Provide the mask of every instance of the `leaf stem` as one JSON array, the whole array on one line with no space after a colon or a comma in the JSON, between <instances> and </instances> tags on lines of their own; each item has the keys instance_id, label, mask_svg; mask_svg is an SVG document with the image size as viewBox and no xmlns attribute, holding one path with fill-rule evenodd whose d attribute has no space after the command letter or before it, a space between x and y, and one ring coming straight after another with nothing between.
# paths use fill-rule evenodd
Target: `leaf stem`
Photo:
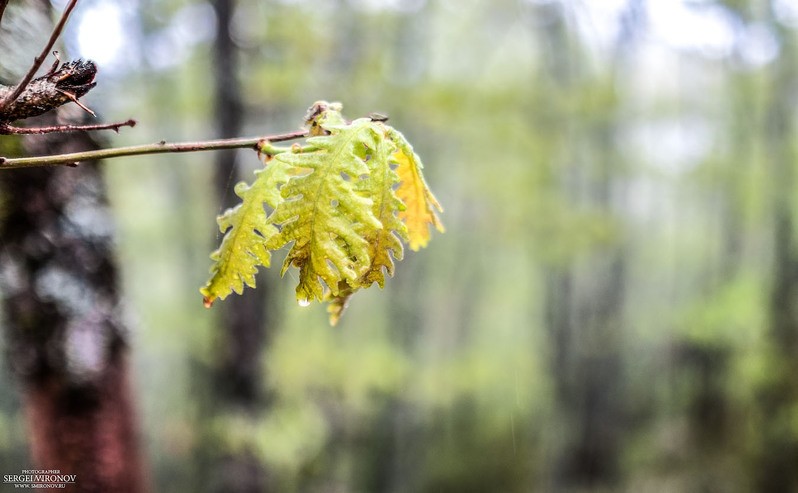
<instances>
[{"instance_id":1,"label":"leaf stem","mask_svg":"<svg viewBox=\"0 0 798 493\"><path fill-rule=\"evenodd\" d=\"M312 152L318 149L317 147L312 145L305 146L301 146L295 143L295 144L289 147L272 145L272 142L278 142L277 140L271 139L266 139L258 142L257 150L262 154L269 156L273 156L287 152L296 153L301 153Z\"/></svg>"},{"instance_id":2,"label":"leaf stem","mask_svg":"<svg viewBox=\"0 0 798 493\"><path fill-rule=\"evenodd\" d=\"M192 142L170 143L163 141L157 143L125 147L112 148L47 156L12 158L0 157L0 170L5 169L37 167L66 166L75 166L78 162L90 160L107 159L120 157L151 154L197 152L227 149L250 148L259 152L264 142L280 142L304 138L309 134L306 130L260 137L226 139Z\"/></svg>"}]
</instances>

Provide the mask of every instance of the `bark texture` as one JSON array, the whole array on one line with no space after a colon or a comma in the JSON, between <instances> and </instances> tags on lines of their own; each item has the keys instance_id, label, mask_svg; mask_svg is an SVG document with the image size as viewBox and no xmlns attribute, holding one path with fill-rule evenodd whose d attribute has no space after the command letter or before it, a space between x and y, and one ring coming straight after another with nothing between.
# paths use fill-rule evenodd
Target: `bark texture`
<instances>
[{"instance_id":1,"label":"bark texture","mask_svg":"<svg viewBox=\"0 0 798 493\"><path fill-rule=\"evenodd\" d=\"M25 411L28 423L33 466L78 475L73 491L90 492L144 492L143 469L139 454L127 358L126 330L120 316L116 266L112 253L113 226L107 205L103 181L96 163L89 163L79 168L35 169L6 172L0 176L0 194L3 204L0 215L0 288L6 318L4 325L9 350L8 359L22 386ZM32 154L83 150L97 146L87 134L30 137L25 150Z\"/></svg>"},{"instance_id":2,"label":"bark texture","mask_svg":"<svg viewBox=\"0 0 798 493\"><path fill-rule=\"evenodd\" d=\"M96 65L92 61L75 60L59 66L57 62L48 73L41 77L34 79L25 89L15 101L7 103L0 111L0 124L41 115L85 95L96 85L94 81L97 71ZM14 87L6 86L0 86L0 102L13 91Z\"/></svg>"}]
</instances>

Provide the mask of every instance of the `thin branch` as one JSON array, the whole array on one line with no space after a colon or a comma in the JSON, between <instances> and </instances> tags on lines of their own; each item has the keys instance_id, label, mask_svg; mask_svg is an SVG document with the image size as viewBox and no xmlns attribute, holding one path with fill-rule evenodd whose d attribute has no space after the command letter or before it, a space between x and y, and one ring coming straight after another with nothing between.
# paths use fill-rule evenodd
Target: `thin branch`
<instances>
[{"instance_id":1,"label":"thin branch","mask_svg":"<svg viewBox=\"0 0 798 493\"><path fill-rule=\"evenodd\" d=\"M108 124L76 125L60 125L44 127L17 127L6 124L0 124L0 135L10 135L14 134L19 135L38 135L50 133L62 133L84 131L113 130L118 133L120 128L128 126L133 128L136 124L136 120L131 119L124 122L119 122Z\"/></svg>"},{"instance_id":2,"label":"thin branch","mask_svg":"<svg viewBox=\"0 0 798 493\"><path fill-rule=\"evenodd\" d=\"M0 0L0 21L1 21L5 10L9 2L9 0Z\"/></svg>"},{"instance_id":3,"label":"thin branch","mask_svg":"<svg viewBox=\"0 0 798 493\"><path fill-rule=\"evenodd\" d=\"M107 159L128 156L167 153L178 153L208 151L225 149L248 148L259 151L264 142L281 142L303 138L308 136L308 131L304 130L294 132L261 137L225 139L195 142L169 143L164 141L153 144L114 148L47 156L12 158L6 158L0 157L0 170L5 169L37 167L66 166L75 166L78 162L90 160Z\"/></svg>"},{"instance_id":4,"label":"thin branch","mask_svg":"<svg viewBox=\"0 0 798 493\"><path fill-rule=\"evenodd\" d=\"M45 47L42 51L39 56L35 58L33 64L25 76L12 92L5 97L0 103L0 112L7 105L15 101L25 89L41 66L44 61L50 53L54 45L61 33L71 12L76 5L78 0L70 0L54 29Z\"/></svg>"},{"instance_id":5,"label":"thin branch","mask_svg":"<svg viewBox=\"0 0 798 493\"><path fill-rule=\"evenodd\" d=\"M58 91L64 95L78 106L83 110L95 118L97 116L95 112L86 106L78 100L76 95L70 92L64 90L58 89Z\"/></svg>"}]
</instances>

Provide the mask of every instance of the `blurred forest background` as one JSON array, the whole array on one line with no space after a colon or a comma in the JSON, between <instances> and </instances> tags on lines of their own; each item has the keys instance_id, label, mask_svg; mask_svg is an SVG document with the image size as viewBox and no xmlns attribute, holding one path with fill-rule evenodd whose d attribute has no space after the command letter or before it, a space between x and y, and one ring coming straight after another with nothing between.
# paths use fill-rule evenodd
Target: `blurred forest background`
<instances>
[{"instance_id":1,"label":"blurred forest background","mask_svg":"<svg viewBox=\"0 0 798 493\"><path fill-rule=\"evenodd\" d=\"M261 165L252 151L126 158L103 163L114 217L124 308L130 330L133 391L149 478L155 491L404 492L661 491L696 492L798 491L798 172L798 3L790 0L513 0L481 1L423 0L132 0L83 0L64 34L65 53L99 62L98 87L83 100L107 121L137 118L139 125L112 137L114 145L275 133L297 129L307 106L317 100L341 101L349 118L380 111L412 142L425 163L426 179L444 207L445 235L434 233L428 249L408 253L382 292L375 288L357 295L338 327L329 327L323 306L297 307L293 292L295 276L270 269L260 274L258 289L204 310L198 290L207 278L208 254L220 241L213 218L233 203L232 186ZM0 470L8 475L30 467L20 386L4 363L0 399ZM1 75L11 83L30 63L3 55ZM42 45L35 30L24 31L34 51Z\"/></svg>"}]
</instances>

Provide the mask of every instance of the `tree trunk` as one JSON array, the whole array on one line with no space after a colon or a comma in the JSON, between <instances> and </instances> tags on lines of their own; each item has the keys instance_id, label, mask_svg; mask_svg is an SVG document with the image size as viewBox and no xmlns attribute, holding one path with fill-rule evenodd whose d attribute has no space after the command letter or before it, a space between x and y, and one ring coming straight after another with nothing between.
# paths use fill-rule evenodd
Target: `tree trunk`
<instances>
[{"instance_id":1,"label":"tree trunk","mask_svg":"<svg viewBox=\"0 0 798 493\"><path fill-rule=\"evenodd\" d=\"M766 116L765 136L773 182L773 278L770 296L769 317L770 326L769 335L773 349L771 358L774 377L768 379L759 391L758 402L762 414L761 449L756 465L758 491L795 491L798 486L798 438L794 432L788 432L791 412L798 402L798 302L798 254L796 250L794 207L795 153L790 142L795 130L794 117L796 106L792 93L798 79L798 66L795 62L795 45L788 30L777 26L783 49L780 63L773 65L771 97Z\"/></svg>"},{"instance_id":2,"label":"tree trunk","mask_svg":"<svg viewBox=\"0 0 798 493\"><path fill-rule=\"evenodd\" d=\"M596 245L579 258L570 259L566 265L552 265L546 267L545 316L553 348L551 370L558 409L561 409L567 430L562 436L551 479L554 489L615 488L620 477L621 446L625 433L623 424L626 412L624 396L626 392L620 341L623 336L623 309L626 293L626 247L621 239L616 244L604 246ZM578 95L590 75L585 72L579 45L573 41L567 26L566 8L558 3L539 6L541 16L551 20L540 31L541 45L549 48L545 60L550 83L560 94L552 104L560 104L562 120L555 122L566 143L555 158L560 164L554 178L561 182L561 191L567 202L599 212L608 220L622 217L623 201L618 201L620 186L614 181L621 158L615 150L617 119L616 108L611 106L594 110L605 112L594 121L572 111L563 101ZM578 151L585 147L599 150L586 157ZM618 50L614 68L620 68L622 52ZM634 33L628 32L624 35L631 41Z\"/></svg>"},{"instance_id":3,"label":"tree trunk","mask_svg":"<svg viewBox=\"0 0 798 493\"><path fill-rule=\"evenodd\" d=\"M260 357L265 339L265 304L267 288L261 278L258 291L247 289L242 296L231 296L219 307L222 314L222 325L226 332L226 348L219 372L219 391L237 404L248 406L256 402L260 395L261 370ZM214 0L212 4L217 15L217 35L214 45L215 107L216 130L220 138L231 138L240 134L244 116L241 101L237 50L232 39L231 23L235 5L235 0ZM237 169L236 150L219 152L216 157L215 181L218 200L224 208L234 207L240 200L233 192L233 185L241 178Z\"/></svg>"},{"instance_id":4,"label":"tree trunk","mask_svg":"<svg viewBox=\"0 0 798 493\"><path fill-rule=\"evenodd\" d=\"M262 275L257 275L258 290L246 289L241 296L231 296L218 306L220 317L219 347L223 348L216 366L210 370L210 411L212 415L241 411L254 415L263 410L264 398L262 356L267 338L267 325L274 321L266 315L266 302L269 298L269 287ZM214 116L218 138L228 138L240 135L244 118L239 75L238 51L231 32L232 20L236 5L235 0L213 0L211 4L216 14L217 28L213 49L213 70L215 81L215 103ZM258 458L246 452L230 452L213 449L208 459L211 465L210 491L230 493L271 490L265 468ZM215 184L218 201L223 209L235 206L240 200L233 192L234 184L243 178L238 170L236 150L218 152L215 165Z\"/></svg>"},{"instance_id":5,"label":"tree trunk","mask_svg":"<svg viewBox=\"0 0 798 493\"><path fill-rule=\"evenodd\" d=\"M0 196L3 200L3 213L0 218L0 272L0 286L3 296L10 365L22 384L25 413L29 429L33 467L40 469L58 469L63 474L77 474L75 492L139 492L145 490L142 463L140 459L127 356L126 332L120 315L116 265L112 253L112 223L105 194L105 186L96 163L88 163L76 168L13 170L0 175ZM25 148L31 154L72 152L98 147L86 134L29 138Z\"/></svg>"}]
</instances>

